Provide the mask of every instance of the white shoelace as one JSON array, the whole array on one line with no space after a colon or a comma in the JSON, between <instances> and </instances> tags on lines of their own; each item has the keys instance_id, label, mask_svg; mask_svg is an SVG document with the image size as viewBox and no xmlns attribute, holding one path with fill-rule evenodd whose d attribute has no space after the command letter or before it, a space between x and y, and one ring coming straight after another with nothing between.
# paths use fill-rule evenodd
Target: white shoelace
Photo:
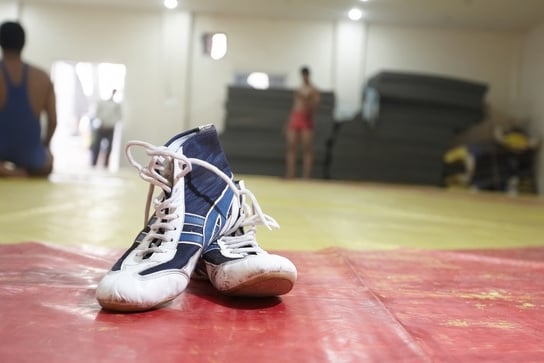
<instances>
[{"instance_id":1,"label":"white shoelace","mask_svg":"<svg viewBox=\"0 0 544 363\"><path fill-rule=\"evenodd\" d=\"M165 242L167 238L163 233L175 228L170 221L178 218L185 213L185 206L184 193L171 193L177 183L185 177L192 169L193 165L201 166L214 173L227 183L235 195L232 206L231 215L223 229L223 234L233 234L239 227L252 226L245 235L254 235L255 224L260 223L270 229L279 227L278 223L272 218L263 213L254 195L243 186L240 190L230 177L214 165L202 160L194 158L189 158L180 152L175 152L164 146L157 146L141 141L129 141L125 148L125 153L130 164L137 169L141 178L150 183L147 198L145 212L144 229L149 220L149 215L152 199L157 219L150 226L150 231L141 242L143 250L138 254L143 255L158 252L164 252L159 245L151 242L157 240ZM142 147L150 159L146 167L137 162L130 151L134 147ZM233 246L237 243L242 241L243 236L225 237L231 239L228 244ZM155 186L160 188L164 191L159 197L153 198ZM245 202L245 196L251 200L251 208ZM246 216L246 211L250 208L251 216ZM180 171L176 175L172 171L177 169ZM239 202L242 197L243 205ZM252 240L256 244L254 236ZM246 245L252 241L246 241ZM177 167L173 167L175 162Z\"/></svg>"},{"instance_id":2,"label":"white shoelace","mask_svg":"<svg viewBox=\"0 0 544 363\"><path fill-rule=\"evenodd\" d=\"M245 255L255 253L267 253L259 245L256 239L256 229L258 224L266 225L269 229L275 228L279 228L279 224L270 216L263 213L254 196L245 186L243 182L240 182L240 191L242 195L243 206L237 224L228 233L219 239L218 242L222 249L227 250L228 253ZM246 195L250 196L251 204L244 199ZM244 230L244 234L236 235L240 228Z\"/></svg>"}]
</instances>

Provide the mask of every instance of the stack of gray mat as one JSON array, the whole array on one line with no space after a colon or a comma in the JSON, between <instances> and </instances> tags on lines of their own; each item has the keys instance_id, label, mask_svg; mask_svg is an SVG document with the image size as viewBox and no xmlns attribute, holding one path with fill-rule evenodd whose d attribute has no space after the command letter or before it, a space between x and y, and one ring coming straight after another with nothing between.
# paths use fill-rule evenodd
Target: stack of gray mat
<instances>
[{"instance_id":1,"label":"stack of gray mat","mask_svg":"<svg viewBox=\"0 0 544 363\"><path fill-rule=\"evenodd\" d=\"M418 74L382 72L369 79L365 87L364 109L373 111L358 115L353 120L336 123L327 149L327 176L334 179L363 180L415 184L442 185L443 167L442 158L455 135L483 120L485 111L484 97L488 87L484 84L449 78Z\"/></svg>"},{"instance_id":2,"label":"stack of gray mat","mask_svg":"<svg viewBox=\"0 0 544 363\"><path fill-rule=\"evenodd\" d=\"M225 128L219 137L232 169L236 173L261 175L280 176L285 175L285 136L283 129L289 116L293 101L293 90L279 89L260 90L245 87L229 86L227 98ZM330 136L333 125L333 118L334 96L332 92L321 92L321 101L314 120L315 128L315 138L314 142L315 160L313 172L313 177L322 178L324 174L324 162L326 147L326 141Z\"/></svg>"}]
</instances>

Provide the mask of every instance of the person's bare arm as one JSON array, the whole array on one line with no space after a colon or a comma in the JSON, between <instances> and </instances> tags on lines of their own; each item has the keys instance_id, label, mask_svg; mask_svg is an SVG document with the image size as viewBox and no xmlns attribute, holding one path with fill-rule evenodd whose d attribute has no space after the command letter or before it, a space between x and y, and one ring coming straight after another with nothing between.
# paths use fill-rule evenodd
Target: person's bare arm
<instances>
[{"instance_id":1,"label":"person's bare arm","mask_svg":"<svg viewBox=\"0 0 544 363\"><path fill-rule=\"evenodd\" d=\"M47 126L44 141L44 145L49 148L51 140L53 136L56 129L57 123L56 103L56 99L53 85L49 80L49 87L48 94L45 106L45 110L47 118Z\"/></svg>"}]
</instances>

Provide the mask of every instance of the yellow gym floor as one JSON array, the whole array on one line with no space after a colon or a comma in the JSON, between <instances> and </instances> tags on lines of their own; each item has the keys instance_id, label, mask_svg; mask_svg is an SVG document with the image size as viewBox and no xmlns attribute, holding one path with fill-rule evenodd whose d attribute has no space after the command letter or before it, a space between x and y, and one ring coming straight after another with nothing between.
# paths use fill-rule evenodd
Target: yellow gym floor
<instances>
[{"instance_id":1,"label":"yellow gym floor","mask_svg":"<svg viewBox=\"0 0 544 363\"><path fill-rule=\"evenodd\" d=\"M284 180L280 178L259 176L240 176L246 181L246 185L256 196L264 212L275 218L281 226L280 230L270 231L263 227L259 229L259 241L265 248L275 250L317 250L332 246L356 249L390 249L400 247L435 249L458 249L544 246L544 199L532 196L510 196L499 194L440 189L431 187L384 185L360 182ZM55 174L48 180L0 179L0 193L2 200L0 207L0 243L12 243L20 241L41 241L64 245L91 246L121 248L128 247L143 224L145 203L148 185L130 168L114 174L98 171L89 171L79 175Z\"/></svg>"}]
</instances>

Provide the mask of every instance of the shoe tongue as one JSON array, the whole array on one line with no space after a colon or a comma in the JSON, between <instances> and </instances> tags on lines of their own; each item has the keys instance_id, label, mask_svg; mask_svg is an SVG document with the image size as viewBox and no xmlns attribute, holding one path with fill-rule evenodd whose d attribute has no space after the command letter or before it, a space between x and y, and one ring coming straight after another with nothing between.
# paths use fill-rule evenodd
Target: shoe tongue
<instances>
[{"instance_id":1,"label":"shoe tongue","mask_svg":"<svg viewBox=\"0 0 544 363\"><path fill-rule=\"evenodd\" d=\"M155 171L168 180L171 186L173 183L173 173L174 175L173 168L174 164L170 160L166 158L161 157L156 161L155 165L156 165Z\"/></svg>"}]
</instances>

